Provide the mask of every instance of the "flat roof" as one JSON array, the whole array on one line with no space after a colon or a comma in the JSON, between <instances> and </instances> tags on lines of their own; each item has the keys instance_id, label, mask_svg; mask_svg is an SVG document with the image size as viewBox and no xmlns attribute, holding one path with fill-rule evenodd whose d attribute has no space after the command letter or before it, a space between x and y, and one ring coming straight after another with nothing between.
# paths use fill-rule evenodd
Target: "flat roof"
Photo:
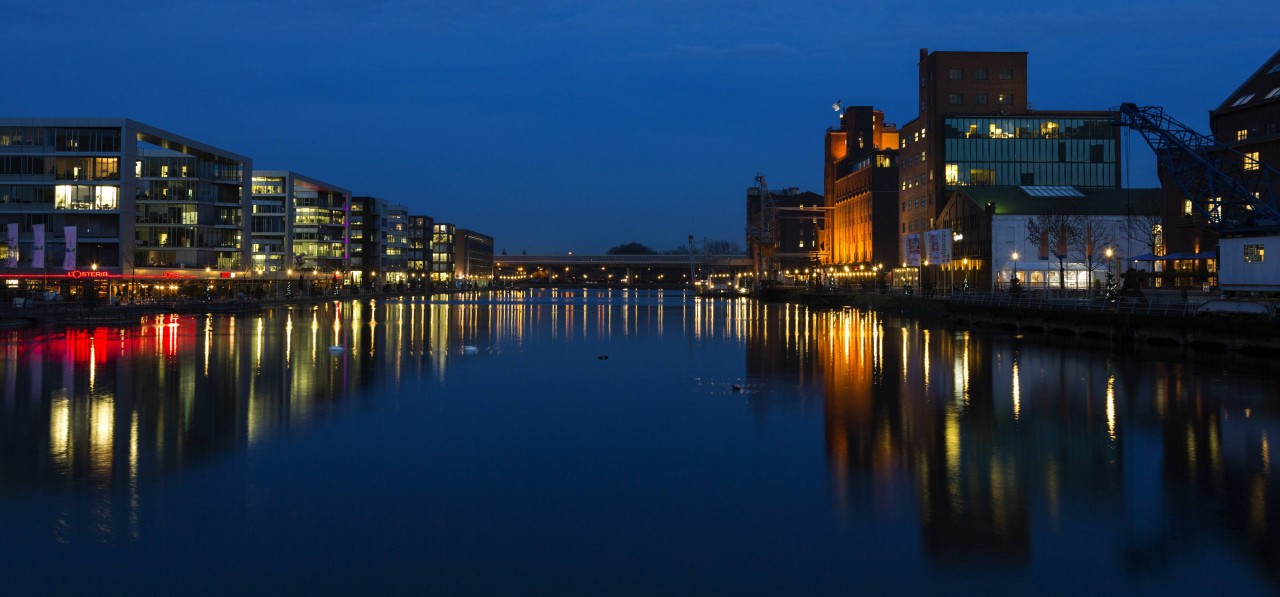
<instances>
[{"instance_id":1,"label":"flat roof","mask_svg":"<svg viewBox=\"0 0 1280 597\"><path fill-rule=\"evenodd\" d=\"M122 117L0 117L0 126L55 127L75 128L80 127L105 128L127 128L137 131L142 141L160 147L185 153L202 153L247 164L253 161L249 157L186 137L148 124Z\"/></svg>"},{"instance_id":2,"label":"flat roof","mask_svg":"<svg viewBox=\"0 0 1280 597\"><path fill-rule=\"evenodd\" d=\"M331 184L312 177L289 170L265 170L253 169L252 177L269 177L292 178L326 190L335 191L351 195L351 191L343 187Z\"/></svg>"},{"instance_id":3,"label":"flat roof","mask_svg":"<svg viewBox=\"0 0 1280 597\"><path fill-rule=\"evenodd\" d=\"M966 195L977 206L994 205L996 215L1029 215L1052 214L1077 215L1131 215L1136 216L1159 215L1161 190L1157 188L1108 189L1096 189L1073 187L1015 187L971 186L954 189L954 193ZM1067 189L1071 189L1076 194L1067 194Z\"/></svg>"}]
</instances>

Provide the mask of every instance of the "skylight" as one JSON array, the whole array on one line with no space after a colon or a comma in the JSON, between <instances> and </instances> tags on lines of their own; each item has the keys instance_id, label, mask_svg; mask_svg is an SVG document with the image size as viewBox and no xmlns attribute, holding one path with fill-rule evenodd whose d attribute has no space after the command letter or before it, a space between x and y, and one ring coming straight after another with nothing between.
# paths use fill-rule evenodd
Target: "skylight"
<instances>
[{"instance_id":1,"label":"skylight","mask_svg":"<svg viewBox=\"0 0 1280 597\"><path fill-rule=\"evenodd\" d=\"M1277 87L1269 92L1264 99L1269 99L1275 97L1280 94L1280 87Z\"/></svg>"},{"instance_id":2,"label":"skylight","mask_svg":"<svg viewBox=\"0 0 1280 597\"><path fill-rule=\"evenodd\" d=\"M1075 187L1069 186L1021 186L1020 189L1029 196L1036 197L1084 197L1085 195Z\"/></svg>"},{"instance_id":3,"label":"skylight","mask_svg":"<svg viewBox=\"0 0 1280 597\"><path fill-rule=\"evenodd\" d=\"M1242 105L1246 103L1252 99L1255 94L1248 94L1237 99L1230 107L1234 107Z\"/></svg>"}]
</instances>

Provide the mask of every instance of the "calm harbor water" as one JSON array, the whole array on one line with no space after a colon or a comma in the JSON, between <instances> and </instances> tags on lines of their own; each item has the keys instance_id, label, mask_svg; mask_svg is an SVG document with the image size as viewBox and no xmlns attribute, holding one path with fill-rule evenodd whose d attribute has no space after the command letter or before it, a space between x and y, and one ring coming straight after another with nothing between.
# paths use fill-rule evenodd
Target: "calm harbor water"
<instances>
[{"instance_id":1,"label":"calm harbor water","mask_svg":"<svg viewBox=\"0 0 1280 597\"><path fill-rule=\"evenodd\" d=\"M1280 430L1275 362L1239 356L1147 352L1116 354L1103 345L970 332L858 310L826 312L740 300L697 300L678 293L575 290L515 293L465 300L363 301L278 309L251 316L157 316L137 327L0 332L0 571L6 593L428 592L433 593L832 593L862 588L883 591L1211 592L1270 593L1280 590L1280 469L1271 458Z\"/></svg>"}]
</instances>

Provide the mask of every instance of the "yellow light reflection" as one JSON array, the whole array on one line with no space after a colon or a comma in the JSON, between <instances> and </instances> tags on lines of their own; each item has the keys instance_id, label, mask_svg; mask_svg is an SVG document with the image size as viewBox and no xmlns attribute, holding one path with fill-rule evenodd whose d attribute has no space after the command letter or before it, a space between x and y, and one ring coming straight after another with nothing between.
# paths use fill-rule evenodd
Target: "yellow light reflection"
<instances>
[{"instance_id":1,"label":"yellow light reflection","mask_svg":"<svg viewBox=\"0 0 1280 597\"><path fill-rule=\"evenodd\" d=\"M1015 421L1019 420L1020 416L1020 375L1018 362L1015 357L1012 362L1012 390L1013 410Z\"/></svg>"},{"instance_id":2,"label":"yellow light reflection","mask_svg":"<svg viewBox=\"0 0 1280 597\"><path fill-rule=\"evenodd\" d=\"M139 535L139 509L138 464L138 445L139 421L138 414L135 410L131 417L129 447L129 476L128 480L129 490L129 523L130 535L136 539Z\"/></svg>"},{"instance_id":3,"label":"yellow light reflection","mask_svg":"<svg viewBox=\"0 0 1280 597\"><path fill-rule=\"evenodd\" d=\"M1106 396L1106 412L1109 437L1114 441L1116 438L1116 417L1115 394L1115 376L1112 372L1107 379Z\"/></svg>"},{"instance_id":4,"label":"yellow light reflection","mask_svg":"<svg viewBox=\"0 0 1280 597\"><path fill-rule=\"evenodd\" d=\"M254 349L255 373L261 372L262 351L263 347L264 323L264 319L260 314L256 319Z\"/></svg>"},{"instance_id":5,"label":"yellow light reflection","mask_svg":"<svg viewBox=\"0 0 1280 597\"><path fill-rule=\"evenodd\" d=\"M204 329L204 373L205 377L208 377L211 351L212 345L212 316L207 316Z\"/></svg>"},{"instance_id":6,"label":"yellow light reflection","mask_svg":"<svg viewBox=\"0 0 1280 597\"><path fill-rule=\"evenodd\" d=\"M947 487L953 506L958 506L961 502L961 441L960 416L956 410L948 408L945 416L944 427L945 454L947 470Z\"/></svg>"},{"instance_id":7,"label":"yellow light reflection","mask_svg":"<svg viewBox=\"0 0 1280 597\"><path fill-rule=\"evenodd\" d=\"M931 376L930 347L930 331L926 328L923 332L923 337L921 350L923 366L923 383L925 395L928 395L929 387Z\"/></svg>"},{"instance_id":8,"label":"yellow light reflection","mask_svg":"<svg viewBox=\"0 0 1280 597\"><path fill-rule=\"evenodd\" d=\"M71 459L72 445L70 439L71 420L70 401L65 395L57 395L52 399L50 409L50 442L49 446L51 458L61 467L68 467Z\"/></svg>"},{"instance_id":9,"label":"yellow light reflection","mask_svg":"<svg viewBox=\"0 0 1280 597\"><path fill-rule=\"evenodd\" d=\"M96 476L108 476L112 468L114 441L114 400L110 397L104 397L93 400L90 412L90 454L91 466Z\"/></svg>"}]
</instances>

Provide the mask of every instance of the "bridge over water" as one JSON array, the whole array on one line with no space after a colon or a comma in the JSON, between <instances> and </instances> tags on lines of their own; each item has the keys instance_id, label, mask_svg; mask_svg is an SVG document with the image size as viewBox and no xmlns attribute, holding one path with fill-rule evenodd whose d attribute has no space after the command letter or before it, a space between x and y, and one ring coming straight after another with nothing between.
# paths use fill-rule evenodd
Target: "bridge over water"
<instances>
[{"instance_id":1,"label":"bridge over water","mask_svg":"<svg viewBox=\"0 0 1280 597\"><path fill-rule=\"evenodd\" d=\"M598 255L557 254L553 255L502 255L494 257L495 281L499 283L594 284L614 284L668 286L676 287L688 285L691 273L695 280L716 279L734 280L740 277L752 275L752 259L743 255L698 255L676 254L652 255Z\"/></svg>"}]
</instances>

